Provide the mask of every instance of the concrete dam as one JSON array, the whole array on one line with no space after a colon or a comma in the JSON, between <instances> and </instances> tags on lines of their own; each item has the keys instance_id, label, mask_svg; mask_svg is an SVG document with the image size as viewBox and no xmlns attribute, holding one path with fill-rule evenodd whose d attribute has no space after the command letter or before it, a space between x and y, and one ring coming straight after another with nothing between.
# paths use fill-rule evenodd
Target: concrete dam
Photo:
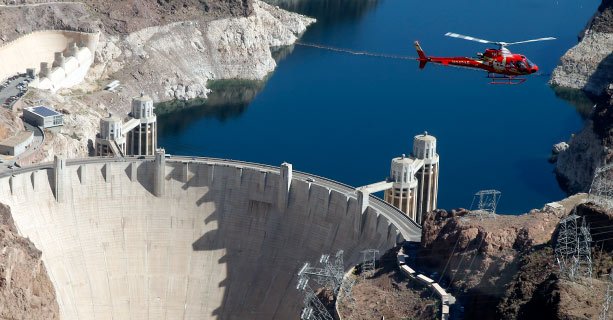
<instances>
[{"instance_id":1,"label":"concrete dam","mask_svg":"<svg viewBox=\"0 0 613 320\"><path fill-rule=\"evenodd\" d=\"M55 288L62 319L297 319L302 307L302 296L296 289L297 271L305 261L317 261L321 254L344 250L346 270L361 261L360 251L373 248L383 251L404 240L420 240L420 228L398 210L377 198L362 195L351 187L323 178L296 172L287 164L277 167L219 159L180 157L166 159L163 154L144 159L96 158L67 160L58 158L55 162L0 173L0 197L11 208L14 221L21 235L30 239L42 252L42 257Z\"/></svg>"}]
</instances>

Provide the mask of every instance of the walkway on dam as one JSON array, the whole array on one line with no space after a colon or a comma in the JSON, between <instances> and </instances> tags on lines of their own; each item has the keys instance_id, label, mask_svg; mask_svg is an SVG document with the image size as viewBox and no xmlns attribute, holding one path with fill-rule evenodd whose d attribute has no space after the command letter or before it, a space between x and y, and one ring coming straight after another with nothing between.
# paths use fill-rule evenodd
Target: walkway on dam
<instances>
[{"instance_id":1,"label":"walkway on dam","mask_svg":"<svg viewBox=\"0 0 613 320\"><path fill-rule=\"evenodd\" d=\"M369 205L395 225L398 230L406 240L413 241L420 241L421 237L421 227L396 208L377 197L370 195ZM180 156L173 156L165 160L168 162L193 162L213 164L231 166L239 168L248 168L278 173L279 167L235 160L202 157ZM293 179L307 181L341 193L353 198L357 198L356 188L330 179L294 170L293 173ZM67 159L67 166L98 163L119 162L134 162L153 161L154 157L150 156L143 159L131 158L105 158L97 157L74 159ZM48 162L26 167L7 169L0 168L0 178L45 169L53 169L53 162Z\"/></svg>"}]
</instances>

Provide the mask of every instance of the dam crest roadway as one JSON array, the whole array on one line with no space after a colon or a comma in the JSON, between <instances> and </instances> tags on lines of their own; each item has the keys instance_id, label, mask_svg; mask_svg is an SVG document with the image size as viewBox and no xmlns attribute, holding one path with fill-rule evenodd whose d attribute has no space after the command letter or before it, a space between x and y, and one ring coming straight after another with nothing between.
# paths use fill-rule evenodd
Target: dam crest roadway
<instances>
[{"instance_id":1,"label":"dam crest roadway","mask_svg":"<svg viewBox=\"0 0 613 320\"><path fill-rule=\"evenodd\" d=\"M11 208L13 218L20 234L30 239L42 252L42 258L55 288L62 319L116 318L121 319L283 319L295 317L302 307L302 298L295 289L296 273L304 261L316 259L323 253L344 249L347 269L361 261L361 251L365 249L387 250L406 240L420 241L421 228L400 211L378 198L360 193L354 188L332 180L292 170L291 164L284 163L279 167L231 160L175 156L167 158L162 151L144 159L116 158L56 159L54 163L47 163L0 172L0 195Z\"/></svg>"}]
</instances>

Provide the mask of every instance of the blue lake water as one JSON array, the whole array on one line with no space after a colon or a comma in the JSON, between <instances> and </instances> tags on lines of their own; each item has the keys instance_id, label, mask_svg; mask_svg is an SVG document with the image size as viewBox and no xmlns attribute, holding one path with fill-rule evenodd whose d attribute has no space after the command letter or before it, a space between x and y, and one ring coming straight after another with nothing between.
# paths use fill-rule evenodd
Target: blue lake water
<instances>
[{"instance_id":1,"label":"blue lake water","mask_svg":"<svg viewBox=\"0 0 613 320\"><path fill-rule=\"evenodd\" d=\"M388 174L391 158L411 151L412 137L426 130L438 138L438 152L441 158L439 208L468 207L474 193L481 189L496 189L502 192L498 211L502 213L520 213L564 197L554 177L552 165L547 162L552 144L568 139L571 133L581 130L583 119L571 103L558 98L547 84L548 75L531 77L525 84L514 86L490 86L483 72L430 65L419 71L416 62L345 54L307 47L296 46L279 61L278 67L254 99L233 96L226 104L210 110L203 106L160 117L159 144L172 154L188 154L236 159L278 165L284 161L292 163L295 169L327 177L357 186L383 180ZM559 40L508 47L511 51L526 54L545 73L550 73L561 55L577 42L577 35L595 11L599 1L531 1L493 2L489 0L464 1L354 0L306 0L292 2L286 7L321 19L303 35L301 41L357 50L415 56L412 41L419 40L427 54L442 56L466 55L471 56L486 49L485 45L442 36L449 31L507 42L550 36Z\"/></svg>"}]
</instances>

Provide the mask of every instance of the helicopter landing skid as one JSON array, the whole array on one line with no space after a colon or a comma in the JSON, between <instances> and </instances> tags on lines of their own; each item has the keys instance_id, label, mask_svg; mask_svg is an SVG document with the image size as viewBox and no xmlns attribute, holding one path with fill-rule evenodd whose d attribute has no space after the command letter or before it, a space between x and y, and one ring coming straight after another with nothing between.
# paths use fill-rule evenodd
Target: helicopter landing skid
<instances>
[{"instance_id":1,"label":"helicopter landing skid","mask_svg":"<svg viewBox=\"0 0 613 320\"><path fill-rule=\"evenodd\" d=\"M492 73L488 73L487 78L491 80L489 84L500 85L516 85L524 83L527 79L525 78L519 78L515 76L501 75L496 74Z\"/></svg>"}]
</instances>

